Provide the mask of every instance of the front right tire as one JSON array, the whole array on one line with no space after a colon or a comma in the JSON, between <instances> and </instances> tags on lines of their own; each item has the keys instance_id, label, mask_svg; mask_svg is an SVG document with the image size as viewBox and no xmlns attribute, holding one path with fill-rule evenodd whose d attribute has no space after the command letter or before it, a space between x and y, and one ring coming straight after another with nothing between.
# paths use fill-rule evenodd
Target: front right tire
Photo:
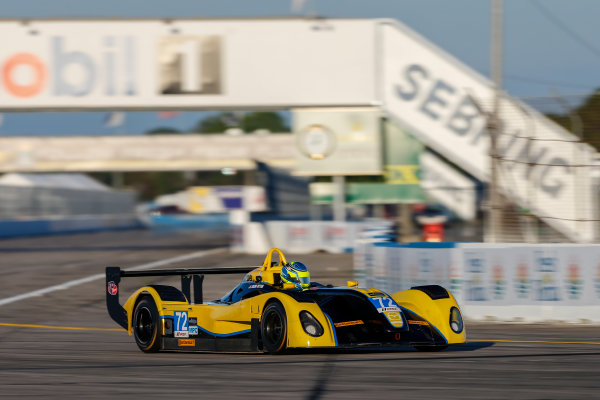
<instances>
[{"instance_id":1,"label":"front right tire","mask_svg":"<svg viewBox=\"0 0 600 400\"><path fill-rule=\"evenodd\" d=\"M286 348L287 336L287 321L284 307L278 302L271 302L266 307L263 312L261 320L261 335L263 346L263 350L271 354L275 354L283 352Z\"/></svg>"},{"instance_id":2,"label":"front right tire","mask_svg":"<svg viewBox=\"0 0 600 400\"><path fill-rule=\"evenodd\" d=\"M151 297L145 296L137 304L134 310L132 325L134 338L139 348L144 352L150 353L157 352L160 347L160 340L162 336L160 326L160 320L158 311L154 301Z\"/></svg>"}]
</instances>

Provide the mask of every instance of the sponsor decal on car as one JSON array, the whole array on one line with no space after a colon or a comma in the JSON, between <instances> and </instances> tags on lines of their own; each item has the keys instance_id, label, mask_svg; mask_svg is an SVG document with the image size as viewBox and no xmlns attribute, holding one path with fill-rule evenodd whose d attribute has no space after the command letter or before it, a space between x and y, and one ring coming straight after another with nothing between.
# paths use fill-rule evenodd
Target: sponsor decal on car
<instances>
[{"instance_id":1,"label":"sponsor decal on car","mask_svg":"<svg viewBox=\"0 0 600 400\"><path fill-rule=\"evenodd\" d=\"M371 303L374 305L379 313L383 313L389 311L400 311L400 309L390 297L376 297L374 298L370 298Z\"/></svg>"},{"instance_id":2,"label":"sponsor decal on car","mask_svg":"<svg viewBox=\"0 0 600 400\"><path fill-rule=\"evenodd\" d=\"M369 299L378 312L383 314L393 327L399 328L403 326L404 324L400 308L391 297L387 296L380 296L378 297L370 297Z\"/></svg>"},{"instance_id":3,"label":"sponsor decal on car","mask_svg":"<svg viewBox=\"0 0 600 400\"><path fill-rule=\"evenodd\" d=\"M174 336L178 338L185 338L189 337L189 326L188 311L174 311L174 319L175 327Z\"/></svg>"},{"instance_id":4,"label":"sponsor decal on car","mask_svg":"<svg viewBox=\"0 0 600 400\"><path fill-rule=\"evenodd\" d=\"M195 317L189 317L189 324L190 326L195 325L197 325L197 318Z\"/></svg>"},{"instance_id":5,"label":"sponsor decal on car","mask_svg":"<svg viewBox=\"0 0 600 400\"><path fill-rule=\"evenodd\" d=\"M113 281L109 281L107 285L107 290L110 295L116 295L118 292L118 288L117 284Z\"/></svg>"},{"instance_id":6,"label":"sponsor decal on car","mask_svg":"<svg viewBox=\"0 0 600 400\"><path fill-rule=\"evenodd\" d=\"M189 329L189 335L198 335L198 326L190 326Z\"/></svg>"},{"instance_id":7,"label":"sponsor decal on car","mask_svg":"<svg viewBox=\"0 0 600 400\"><path fill-rule=\"evenodd\" d=\"M249 285L248 288L251 289L259 289L264 287L264 284L252 284L254 285Z\"/></svg>"},{"instance_id":8,"label":"sponsor decal on car","mask_svg":"<svg viewBox=\"0 0 600 400\"><path fill-rule=\"evenodd\" d=\"M339 322L334 324L335 327L343 327L347 326L360 325L365 323L361 320L356 320L354 321Z\"/></svg>"},{"instance_id":9,"label":"sponsor decal on car","mask_svg":"<svg viewBox=\"0 0 600 400\"><path fill-rule=\"evenodd\" d=\"M429 323L425 321L413 320L408 320L408 323L412 325L419 325L428 326L429 324Z\"/></svg>"},{"instance_id":10,"label":"sponsor decal on car","mask_svg":"<svg viewBox=\"0 0 600 400\"><path fill-rule=\"evenodd\" d=\"M179 339L178 342L178 346L195 346L195 339Z\"/></svg>"}]
</instances>

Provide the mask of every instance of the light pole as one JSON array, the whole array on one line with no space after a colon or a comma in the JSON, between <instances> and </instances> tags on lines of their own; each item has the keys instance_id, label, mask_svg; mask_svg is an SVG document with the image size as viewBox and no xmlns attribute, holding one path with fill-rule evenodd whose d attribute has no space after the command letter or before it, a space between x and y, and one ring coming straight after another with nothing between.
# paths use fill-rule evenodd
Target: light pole
<instances>
[{"instance_id":1,"label":"light pole","mask_svg":"<svg viewBox=\"0 0 600 400\"><path fill-rule=\"evenodd\" d=\"M490 150L489 152L491 164L490 186L489 193L489 230L485 241L492 242L498 242L501 238L502 210L502 206L498 183L499 156L498 155L498 138L501 129L500 124L500 108L502 81L503 37L503 0L492 0L491 23L492 27L491 34L491 73L494 85L494 96L493 109L488 124L488 129L490 136Z\"/></svg>"}]
</instances>

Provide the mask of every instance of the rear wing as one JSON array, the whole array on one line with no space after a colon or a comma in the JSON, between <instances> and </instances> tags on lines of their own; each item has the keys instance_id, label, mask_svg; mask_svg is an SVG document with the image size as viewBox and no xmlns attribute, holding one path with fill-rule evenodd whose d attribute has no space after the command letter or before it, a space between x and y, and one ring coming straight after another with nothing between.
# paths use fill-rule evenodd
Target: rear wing
<instances>
[{"instance_id":1,"label":"rear wing","mask_svg":"<svg viewBox=\"0 0 600 400\"><path fill-rule=\"evenodd\" d=\"M121 278L128 277L171 276L181 276L181 291L189 303L193 304L202 304L203 300L203 292L202 287L205 274L229 274L248 273L259 267L239 267L217 268L195 269L179 269L163 270L141 271L125 271L116 266L108 266L106 269L106 303L108 312L112 319L125 329L128 330L128 320L126 311L121 305L119 301L119 286ZM191 294L191 286L193 280L193 300Z\"/></svg>"}]
</instances>

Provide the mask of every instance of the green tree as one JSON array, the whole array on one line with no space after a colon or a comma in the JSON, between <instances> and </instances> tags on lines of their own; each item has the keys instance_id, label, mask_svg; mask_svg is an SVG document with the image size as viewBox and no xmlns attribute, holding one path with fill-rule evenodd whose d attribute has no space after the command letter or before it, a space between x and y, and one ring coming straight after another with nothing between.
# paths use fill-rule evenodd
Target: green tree
<instances>
[{"instance_id":1,"label":"green tree","mask_svg":"<svg viewBox=\"0 0 600 400\"><path fill-rule=\"evenodd\" d=\"M122 176L123 178L123 187L129 189L136 191L138 194L138 200L145 201L149 201L154 199L159 195L173 193L185 189L188 185L182 171L148 171L146 172L124 172ZM89 174L94 178L110 186L114 185L113 178L113 174L109 172L97 172Z\"/></svg>"},{"instance_id":2,"label":"green tree","mask_svg":"<svg viewBox=\"0 0 600 400\"><path fill-rule=\"evenodd\" d=\"M242 120L241 128L246 132L252 132L259 129L266 129L273 133L289 132L289 127L287 127L283 118L279 113L271 112L254 112L245 114Z\"/></svg>"},{"instance_id":3,"label":"green tree","mask_svg":"<svg viewBox=\"0 0 600 400\"><path fill-rule=\"evenodd\" d=\"M581 122L581 126L582 140L592 145L598 150L600 150L600 88L588 97L583 103L571 111L571 116L567 113L563 114L547 114L548 117L571 132L576 134L579 132L574 132L574 123L573 118L578 118Z\"/></svg>"},{"instance_id":4,"label":"green tree","mask_svg":"<svg viewBox=\"0 0 600 400\"><path fill-rule=\"evenodd\" d=\"M242 117L238 117L235 113L225 112L219 114L207 117L201 120L196 126L195 131L202 133L222 133L229 128L237 127L248 133L252 132L259 129L265 129L274 133L289 132L289 127L285 124L285 120L279 113L273 112L257 112L245 113Z\"/></svg>"},{"instance_id":5,"label":"green tree","mask_svg":"<svg viewBox=\"0 0 600 400\"><path fill-rule=\"evenodd\" d=\"M178 130L174 128L168 127L160 127L152 129L146 132L146 134L150 135L169 134L178 134L182 133Z\"/></svg>"},{"instance_id":6,"label":"green tree","mask_svg":"<svg viewBox=\"0 0 600 400\"><path fill-rule=\"evenodd\" d=\"M152 200L159 195L176 192L185 189L187 186L182 172L176 171L153 171L151 172L133 172L125 174L124 179L125 186L135 190L139 195L140 200Z\"/></svg>"},{"instance_id":7,"label":"green tree","mask_svg":"<svg viewBox=\"0 0 600 400\"><path fill-rule=\"evenodd\" d=\"M206 117L199 121L195 130L196 132L214 134L218 134L222 133L231 126L226 123L229 113L221 113L213 116Z\"/></svg>"}]
</instances>

